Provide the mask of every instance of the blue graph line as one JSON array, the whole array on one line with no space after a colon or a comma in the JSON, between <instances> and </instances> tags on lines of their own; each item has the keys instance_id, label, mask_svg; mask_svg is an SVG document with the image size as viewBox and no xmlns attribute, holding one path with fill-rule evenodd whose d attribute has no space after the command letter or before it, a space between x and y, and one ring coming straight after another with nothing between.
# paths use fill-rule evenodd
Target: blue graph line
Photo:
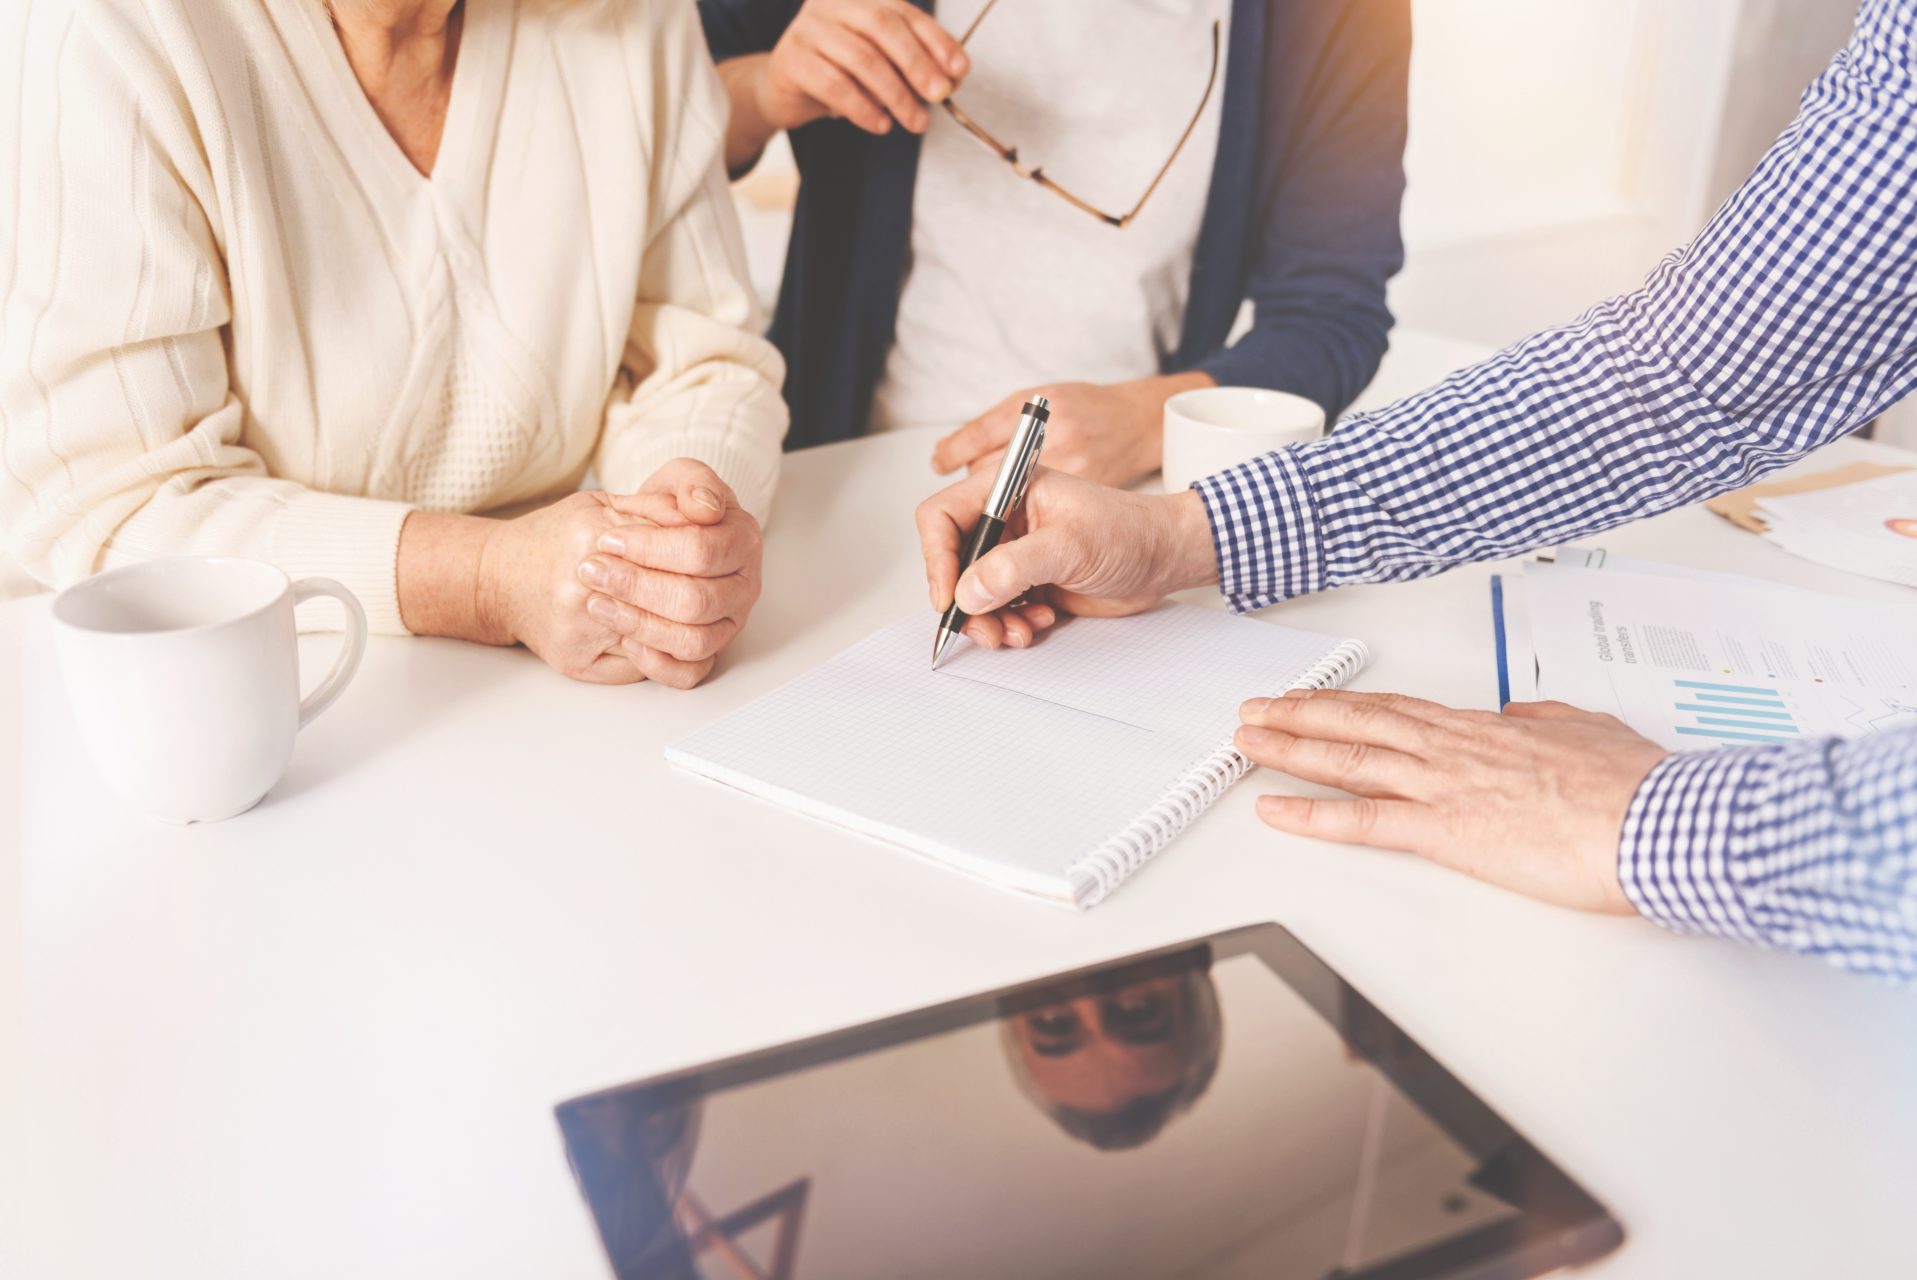
<instances>
[{"instance_id":1,"label":"blue graph line","mask_svg":"<svg viewBox=\"0 0 1917 1280\"><path fill-rule=\"evenodd\" d=\"M1684 726L1679 726L1674 731L1679 734L1730 740L1764 742L1789 742L1790 738L1769 734L1746 733Z\"/></svg>"},{"instance_id":2,"label":"blue graph line","mask_svg":"<svg viewBox=\"0 0 1917 1280\"><path fill-rule=\"evenodd\" d=\"M1698 693L1693 695L1700 701L1723 704L1749 705L1771 707L1782 707L1786 704L1774 695L1764 698L1751 698L1709 693Z\"/></svg>"},{"instance_id":3,"label":"blue graph line","mask_svg":"<svg viewBox=\"0 0 1917 1280\"><path fill-rule=\"evenodd\" d=\"M1683 680L1673 680L1674 684L1681 688L1712 690L1725 693L1739 693L1775 697L1777 692L1771 689L1755 688L1699 681Z\"/></svg>"},{"instance_id":4,"label":"blue graph line","mask_svg":"<svg viewBox=\"0 0 1917 1280\"><path fill-rule=\"evenodd\" d=\"M1792 724L1777 725L1738 719L1733 719L1699 715L1697 719L1699 724L1750 729L1760 729L1793 734L1798 733L1798 729Z\"/></svg>"},{"instance_id":5,"label":"blue graph line","mask_svg":"<svg viewBox=\"0 0 1917 1280\"><path fill-rule=\"evenodd\" d=\"M1789 721L1793 718L1787 710L1776 711L1711 704L1701 704L1675 703L1675 710L1720 715L1734 715L1756 719ZM1771 704L1781 707L1782 703Z\"/></svg>"}]
</instances>

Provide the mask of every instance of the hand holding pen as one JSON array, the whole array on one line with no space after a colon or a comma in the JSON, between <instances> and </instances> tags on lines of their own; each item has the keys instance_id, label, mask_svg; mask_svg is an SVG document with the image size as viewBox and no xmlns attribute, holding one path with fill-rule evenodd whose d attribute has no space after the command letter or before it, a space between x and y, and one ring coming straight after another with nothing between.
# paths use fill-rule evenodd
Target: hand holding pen
<instances>
[{"instance_id":1,"label":"hand holding pen","mask_svg":"<svg viewBox=\"0 0 1917 1280\"><path fill-rule=\"evenodd\" d=\"M1205 507L1194 490L1166 496L1131 493L1038 467L1027 477L1025 500L982 556L966 557L999 477L978 473L923 501L916 516L934 608L956 607L964 635L987 648L1025 647L1062 615L1121 616L1143 611L1171 592L1217 582L1217 567Z\"/></svg>"},{"instance_id":2,"label":"hand holding pen","mask_svg":"<svg viewBox=\"0 0 1917 1280\"><path fill-rule=\"evenodd\" d=\"M1046 397L1036 394L1030 403L1026 403L1006 447L977 523L973 527L960 567L961 574L998 545L1008 522L1014 518L1022 504L1043 447L1049 407ZM968 619L954 598L945 609L936 633L932 666L934 670Z\"/></svg>"}]
</instances>

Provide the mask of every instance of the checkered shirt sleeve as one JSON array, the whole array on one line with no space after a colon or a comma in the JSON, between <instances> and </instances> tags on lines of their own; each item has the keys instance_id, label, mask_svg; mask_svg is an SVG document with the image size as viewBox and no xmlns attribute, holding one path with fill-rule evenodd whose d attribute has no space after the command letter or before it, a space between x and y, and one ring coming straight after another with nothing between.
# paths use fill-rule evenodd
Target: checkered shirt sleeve
<instances>
[{"instance_id":1,"label":"checkered shirt sleeve","mask_svg":"<svg viewBox=\"0 0 1917 1280\"><path fill-rule=\"evenodd\" d=\"M1540 333L1387 409L1348 418L1330 438L1264 456L1197 482L1211 525L1223 593L1238 611L1349 583L1401 580L1568 541L1739 487L1853 430L1917 386L1917 0L1866 0L1851 42L1805 93L1797 116L1694 242L1666 258L1638 291L1600 304L1574 323ZM1654 771L1634 800L1620 846L1620 873L1637 908L1663 924L1825 955L1851 968L1911 977L1917 959L1917 732L1858 740L1672 756Z\"/></svg>"}]
</instances>

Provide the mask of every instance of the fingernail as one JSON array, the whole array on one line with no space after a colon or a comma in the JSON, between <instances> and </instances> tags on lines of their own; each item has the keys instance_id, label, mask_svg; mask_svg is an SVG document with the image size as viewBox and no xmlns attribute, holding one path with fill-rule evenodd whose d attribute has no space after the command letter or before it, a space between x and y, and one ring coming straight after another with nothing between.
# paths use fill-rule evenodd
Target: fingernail
<instances>
[{"instance_id":1,"label":"fingernail","mask_svg":"<svg viewBox=\"0 0 1917 1280\"><path fill-rule=\"evenodd\" d=\"M1238 742L1243 746L1254 747L1261 745L1271 737L1270 731L1260 727L1252 726L1242 726L1237 730L1236 737Z\"/></svg>"},{"instance_id":2,"label":"fingernail","mask_svg":"<svg viewBox=\"0 0 1917 1280\"><path fill-rule=\"evenodd\" d=\"M982 613L990 603L989 593L975 578L967 577L959 582L956 594L960 607L968 613Z\"/></svg>"},{"instance_id":3,"label":"fingernail","mask_svg":"<svg viewBox=\"0 0 1917 1280\"><path fill-rule=\"evenodd\" d=\"M623 536L616 532L606 532L600 536L595 546L599 551L617 555L624 555L626 550L626 544Z\"/></svg>"},{"instance_id":4,"label":"fingernail","mask_svg":"<svg viewBox=\"0 0 1917 1280\"><path fill-rule=\"evenodd\" d=\"M608 580L607 567L596 561L589 560L580 564L578 571L580 578L589 585L598 588L604 588Z\"/></svg>"},{"instance_id":5,"label":"fingernail","mask_svg":"<svg viewBox=\"0 0 1917 1280\"><path fill-rule=\"evenodd\" d=\"M936 77L931 81L928 97L931 101L936 102L941 100L952 92L953 85L943 77Z\"/></svg>"},{"instance_id":6,"label":"fingernail","mask_svg":"<svg viewBox=\"0 0 1917 1280\"><path fill-rule=\"evenodd\" d=\"M614 601L602 596L593 596L588 599L586 609L589 615L597 621L610 627L617 627L620 621L621 611Z\"/></svg>"},{"instance_id":7,"label":"fingernail","mask_svg":"<svg viewBox=\"0 0 1917 1280\"><path fill-rule=\"evenodd\" d=\"M948 60L948 64L954 75L962 75L969 64L968 56L961 51L955 51Z\"/></svg>"},{"instance_id":8,"label":"fingernail","mask_svg":"<svg viewBox=\"0 0 1917 1280\"><path fill-rule=\"evenodd\" d=\"M1240 709L1241 719L1247 720L1262 716L1265 712L1270 702L1269 698L1254 698L1242 703Z\"/></svg>"},{"instance_id":9,"label":"fingernail","mask_svg":"<svg viewBox=\"0 0 1917 1280\"><path fill-rule=\"evenodd\" d=\"M724 507L722 501L717 494L708 488L698 487L693 490L692 496L694 501L715 512L723 511Z\"/></svg>"},{"instance_id":10,"label":"fingernail","mask_svg":"<svg viewBox=\"0 0 1917 1280\"><path fill-rule=\"evenodd\" d=\"M1027 642L1023 634L1008 631L1006 638L1007 644L1012 647L1017 647L1021 648L1025 647Z\"/></svg>"}]
</instances>

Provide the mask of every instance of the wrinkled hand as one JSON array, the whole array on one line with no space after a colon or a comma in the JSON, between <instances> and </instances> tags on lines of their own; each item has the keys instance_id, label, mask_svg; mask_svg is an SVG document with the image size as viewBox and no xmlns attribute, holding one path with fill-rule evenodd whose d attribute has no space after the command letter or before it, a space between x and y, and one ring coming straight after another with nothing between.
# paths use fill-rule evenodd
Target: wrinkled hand
<instances>
[{"instance_id":1,"label":"wrinkled hand","mask_svg":"<svg viewBox=\"0 0 1917 1280\"><path fill-rule=\"evenodd\" d=\"M648 520L609 531L597 538L596 553L577 566L580 579L595 590L585 603L585 614L620 637L619 647L645 675L673 686L688 689L709 675L721 651L740 633L761 590L762 535L756 519L741 507L732 491L706 465L686 458L667 463L640 487L633 504Z\"/></svg>"},{"instance_id":2,"label":"wrinkled hand","mask_svg":"<svg viewBox=\"0 0 1917 1280\"><path fill-rule=\"evenodd\" d=\"M1036 395L1044 395L1051 402L1043 456L1047 466L1107 485L1126 487L1159 469L1162 447L1164 402L1170 395L1189 386L1211 384L1206 375L1177 375L1110 384L1076 382L1033 387L1011 394L937 443L932 464L941 475L962 469L993 470L1016 426L1023 405Z\"/></svg>"},{"instance_id":3,"label":"wrinkled hand","mask_svg":"<svg viewBox=\"0 0 1917 1280\"><path fill-rule=\"evenodd\" d=\"M777 129L792 129L824 117L843 118L873 135L888 133L894 121L917 134L930 125L927 106L949 97L970 66L958 42L929 15L905 0L807 0L775 46L756 88L759 112Z\"/></svg>"},{"instance_id":4,"label":"wrinkled hand","mask_svg":"<svg viewBox=\"0 0 1917 1280\"><path fill-rule=\"evenodd\" d=\"M1544 901L1589 910L1629 914L1633 909L1618 883L1617 860L1622 823L1635 792L1653 766L1668 753L1612 716L1586 712L1558 702L1512 703L1502 714L1459 710L1399 695L1320 691L1246 702L1235 742L1251 760L1280 772L1354 793L1353 799L1318 799L1265 795L1258 800L1259 817L1279 830L1336 841L1409 851L1442 865Z\"/></svg>"},{"instance_id":5,"label":"wrinkled hand","mask_svg":"<svg viewBox=\"0 0 1917 1280\"><path fill-rule=\"evenodd\" d=\"M1088 616L1120 616L1144 610L1169 593L1217 579L1208 518L1195 492L1160 497L1115 490L1041 467L1033 475L1024 504L1007 531L1006 539L958 578L964 541L979 520L994 477L981 471L922 502L916 514L933 608L943 611L954 599L970 617L964 634L992 649L1006 642L1020 648L1056 621L1057 611ZM1036 597L1023 607L1013 607L1030 593Z\"/></svg>"},{"instance_id":6,"label":"wrinkled hand","mask_svg":"<svg viewBox=\"0 0 1917 1280\"><path fill-rule=\"evenodd\" d=\"M481 613L490 621L498 643L523 643L564 675L594 683L621 684L650 678L677 688L689 688L710 673L719 652L738 633L759 593L761 544L758 526L716 474L700 462L682 458L664 465L631 496L584 492L498 526L482 553L480 575Z\"/></svg>"}]
</instances>

